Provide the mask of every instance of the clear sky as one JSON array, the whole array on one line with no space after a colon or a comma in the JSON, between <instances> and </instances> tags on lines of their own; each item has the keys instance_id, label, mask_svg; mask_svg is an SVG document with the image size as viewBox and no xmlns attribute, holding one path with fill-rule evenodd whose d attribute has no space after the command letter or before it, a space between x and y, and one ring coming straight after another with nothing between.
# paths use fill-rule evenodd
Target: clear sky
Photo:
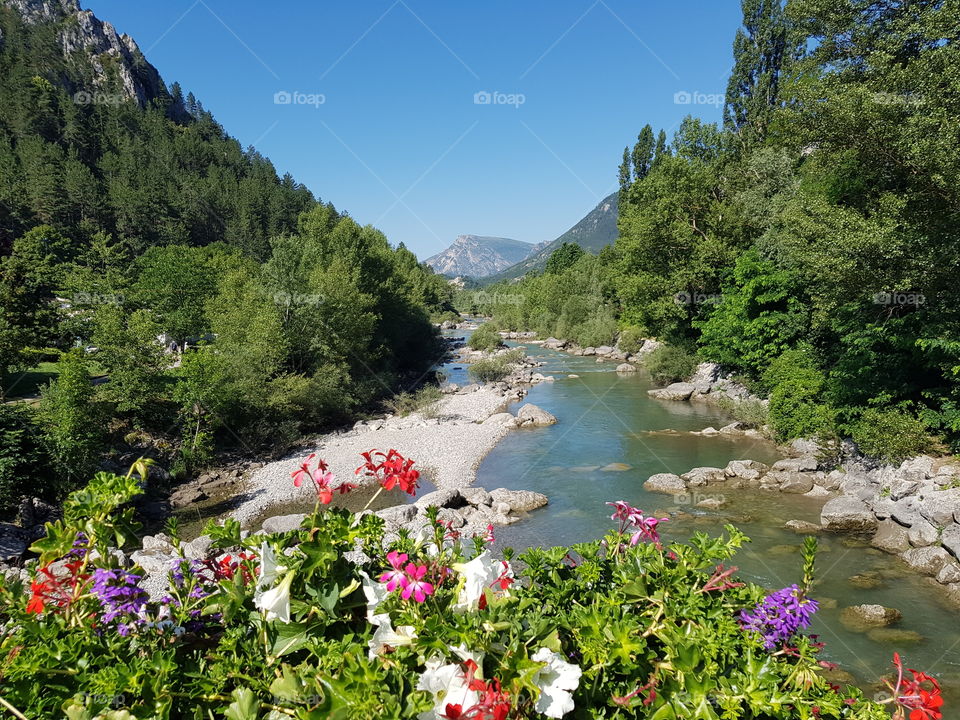
<instances>
[{"instance_id":1,"label":"clear sky","mask_svg":"<svg viewBox=\"0 0 960 720\"><path fill-rule=\"evenodd\" d=\"M134 38L168 83L179 80L243 146L252 145L324 200L383 230L394 244L402 241L422 259L446 247L458 234L496 235L532 242L555 239L614 189L623 146L632 143L645 122L672 132L687 113L717 121L732 60L732 39L741 19L738 0L294 0L81 0L82 5ZM676 93L691 93L690 103L675 102Z\"/></svg>"}]
</instances>

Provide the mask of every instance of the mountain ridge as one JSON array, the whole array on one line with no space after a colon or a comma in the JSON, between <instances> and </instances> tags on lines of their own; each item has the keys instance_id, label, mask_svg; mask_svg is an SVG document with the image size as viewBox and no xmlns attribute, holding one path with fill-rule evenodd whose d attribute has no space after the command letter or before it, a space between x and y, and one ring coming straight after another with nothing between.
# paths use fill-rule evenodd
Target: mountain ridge
<instances>
[{"instance_id":1,"label":"mountain ridge","mask_svg":"<svg viewBox=\"0 0 960 720\"><path fill-rule=\"evenodd\" d=\"M465 234L457 237L449 247L425 260L437 273L453 277L463 277L482 278L504 270L537 251L540 246L522 241L500 237Z\"/></svg>"}]
</instances>

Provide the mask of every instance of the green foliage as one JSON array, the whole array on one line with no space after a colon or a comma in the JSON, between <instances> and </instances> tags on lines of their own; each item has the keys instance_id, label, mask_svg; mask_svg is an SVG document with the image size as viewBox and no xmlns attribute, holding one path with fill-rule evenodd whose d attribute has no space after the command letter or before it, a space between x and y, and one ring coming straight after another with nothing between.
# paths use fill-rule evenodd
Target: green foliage
<instances>
[{"instance_id":1,"label":"green foliage","mask_svg":"<svg viewBox=\"0 0 960 720\"><path fill-rule=\"evenodd\" d=\"M650 373L653 380L657 385L665 386L675 382L686 381L694 372L699 362L696 356L679 347L670 345L664 345L654 350L646 356L644 363Z\"/></svg>"},{"instance_id":2,"label":"green foliage","mask_svg":"<svg viewBox=\"0 0 960 720\"><path fill-rule=\"evenodd\" d=\"M586 253L580 246L575 243L569 243L565 242L552 253L547 261L544 272L549 275L553 275L560 274L573 265Z\"/></svg>"},{"instance_id":3,"label":"green foliage","mask_svg":"<svg viewBox=\"0 0 960 720\"><path fill-rule=\"evenodd\" d=\"M513 365L519 360L518 351L521 356L523 352L521 348L508 352L501 353L477 361L471 364L468 370L469 375L475 380L482 383L489 382L498 382L508 376L513 369Z\"/></svg>"},{"instance_id":4,"label":"green foliage","mask_svg":"<svg viewBox=\"0 0 960 720\"><path fill-rule=\"evenodd\" d=\"M449 543L434 511L421 538L402 536L385 549L383 521L373 515L355 516L343 509L319 509L292 532L243 539L235 520L206 529L218 548L233 548L226 565L191 563L184 558L167 591L173 600L161 614L158 603L146 603L139 616L125 611L112 621L97 598L91 574L117 569L111 547L122 548L135 538L129 503L141 490L133 471L125 477L99 473L86 489L68 497L63 520L48 525L47 537L34 545L42 568L72 551L74 560L59 575L67 596L59 603L48 596L40 613L26 611L28 592L17 582L0 588L0 615L8 629L0 639L4 665L4 705L26 717L119 718L194 717L252 720L259 717L342 718L414 718L446 714L446 691L468 657L476 661L476 677L501 689L512 718L540 718L548 700L572 703L567 716L595 720L620 716L654 720L813 717L803 709L817 706L822 720L884 720L888 710L852 686L837 692L822 675L818 644L800 633L790 639L791 652L765 650L759 637L740 628L739 612L753 609L768 591L756 585L738 582L724 568L748 539L731 525L717 538L698 532L687 542L633 544L622 526L596 541L565 547L529 549L515 569L483 550L481 540L472 559L461 543ZM374 579L390 569L385 550L404 552L403 561L421 565L434 590L422 603L388 591ZM813 588L815 542L804 543L802 585ZM363 563L347 562L346 553L363 550ZM47 575L37 571L35 583L48 583ZM551 688L559 669L566 679ZM504 582L486 582L490 571Z\"/></svg>"},{"instance_id":5,"label":"green foliage","mask_svg":"<svg viewBox=\"0 0 960 720\"><path fill-rule=\"evenodd\" d=\"M829 437L834 433L835 412L823 402L823 393L826 382L824 374L815 367L809 355L800 350L789 350L775 360L764 374L763 381L769 389L769 418L776 438L783 441L801 437Z\"/></svg>"},{"instance_id":6,"label":"green foliage","mask_svg":"<svg viewBox=\"0 0 960 720\"><path fill-rule=\"evenodd\" d=\"M32 411L22 406L3 404L0 408L0 518L11 517L16 510L19 500L26 495L43 497L49 500L56 499L51 482L51 469L42 434Z\"/></svg>"},{"instance_id":7,"label":"green foliage","mask_svg":"<svg viewBox=\"0 0 960 720\"><path fill-rule=\"evenodd\" d=\"M485 322L472 332L470 337L467 342L468 347L474 350L487 351L492 351L503 345L503 341L497 329L496 325L490 322Z\"/></svg>"},{"instance_id":8,"label":"green foliage","mask_svg":"<svg viewBox=\"0 0 960 720\"><path fill-rule=\"evenodd\" d=\"M43 439L53 463L57 469L55 493L60 494L79 486L91 474L98 463L104 446L103 412L94 399L94 389L91 384L87 362L80 350L74 350L63 355L60 361L58 378L42 390L39 411L39 419L43 428Z\"/></svg>"},{"instance_id":9,"label":"green foliage","mask_svg":"<svg viewBox=\"0 0 960 720\"><path fill-rule=\"evenodd\" d=\"M896 408L888 409L869 408L856 420L850 424L849 432L851 437L864 454L891 463L898 463L908 458L928 451L931 447L928 427L923 421L905 410Z\"/></svg>"},{"instance_id":10,"label":"green foliage","mask_svg":"<svg viewBox=\"0 0 960 720\"><path fill-rule=\"evenodd\" d=\"M435 417L438 403L444 395L437 385L428 384L422 386L414 392L402 392L387 400L386 404L395 415L402 417L418 411L425 417Z\"/></svg>"},{"instance_id":11,"label":"green foliage","mask_svg":"<svg viewBox=\"0 0 960 720\"><path fill-rule=\"evenodd\" d=\"M738 421L757 429L764 427L769 421L769 412L766 404L758 398L737 399L721 396L717 401L718 407L728 412Z\"/></svg>"},{"instance_id":12,"label":"green foliage","mask_svg":"<svg viewBox=\"0 0 960 720\"><path fill-rule=\"evenodd\" d=\"M641 327L633 326L629 326L620 330L617 341L617 347L625 353L633 354L639 351L642 346L644 341L648 336Z\"/></svg>"}]
</instances>

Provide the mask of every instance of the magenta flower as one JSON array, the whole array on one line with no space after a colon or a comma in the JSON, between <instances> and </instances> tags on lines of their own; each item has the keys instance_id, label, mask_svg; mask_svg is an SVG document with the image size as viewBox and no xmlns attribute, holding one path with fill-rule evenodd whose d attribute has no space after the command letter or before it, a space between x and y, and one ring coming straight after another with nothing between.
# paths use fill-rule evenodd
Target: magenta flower
<instances>
[{"instance_id":1,"label":"magenta flower","mask_svg":"<svg viewBox=\"0 0 960 720\"><path fill-rule=\"evenodd\" d=\"M637 530L631 537L630 544L635 545L642 540L660 545L660 537L657 528L659 523L667 521L669 518L664 518L646 517L641 514L633 520L633 525Z\"/></svg>"},{"instance_id":2,"label":"magenta flower","mask_svg":"<svg viewBox=\"0 0 960 720\"><path fill-rule=\"evenodd\" d=\"M425 602L427 596L433 594L434 588L432 584L422 580L428 569L426 565L421 565L417 566L412 563L408 563L405 568L407 581L401 594L404 599L407 600L412 596L419 603Z\"/></svg>"},{"instance_id":3,"label":"magenta flower","mask_svg":"<svg viewBox=\"0 0 960 720\"><path fill-rule=\"evenodd\" d=\"M406 588L408 583L407 575L404 572L403 567L408 558L408 554L392 551L386 556L393 569L382 574L379 579L381 583L385 583L389 592L393 592L399 587Z\"/></svg>"}]
</instances>

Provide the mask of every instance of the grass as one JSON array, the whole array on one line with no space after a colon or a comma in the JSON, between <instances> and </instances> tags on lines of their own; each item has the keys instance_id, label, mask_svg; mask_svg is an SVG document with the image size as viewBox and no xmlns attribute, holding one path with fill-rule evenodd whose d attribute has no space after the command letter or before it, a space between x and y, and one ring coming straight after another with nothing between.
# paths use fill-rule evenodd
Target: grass
<instances>
[{"instance_id":1,"label":"grass","mask_svg":"<svg viewBox=\"0 0 960 720\"><path fill-rule=\"evenodd\" d=\"M398 394L386 401L387 405L394 414L401 417L406 416L414 412L418 412L426 418L432 418L437 416L438 408L442 393L437 385L424 385L413 393L403 392Z\"/></svg>"},{"instance_id":2,"label":"grass","mask_svg":"<svg viewBox=\"0 0 960 720\"><path fill-rule=\"evenodd\" d=\"M39 394L41 388L56 379L59 375L59 367L57 362L45 361L25 371L12 373L3 376L2 384L4 400L9 401L36 398ZM95 363L91 363L91 378L100 376L104 374L104 369Z\"/></svg>"},{"instance_id":3,"label":"grass","mask_svg":"<svg viewBox=\"0 0 960 720\"><path fill-rule=\"evenodd\" d=\"M513 365L523 357L525 351L521 348L515 348L511 351L480 360L472 364L468 371L471 377L478 382L498 382L510 374Z\"/></svg>"}]
</instances>

